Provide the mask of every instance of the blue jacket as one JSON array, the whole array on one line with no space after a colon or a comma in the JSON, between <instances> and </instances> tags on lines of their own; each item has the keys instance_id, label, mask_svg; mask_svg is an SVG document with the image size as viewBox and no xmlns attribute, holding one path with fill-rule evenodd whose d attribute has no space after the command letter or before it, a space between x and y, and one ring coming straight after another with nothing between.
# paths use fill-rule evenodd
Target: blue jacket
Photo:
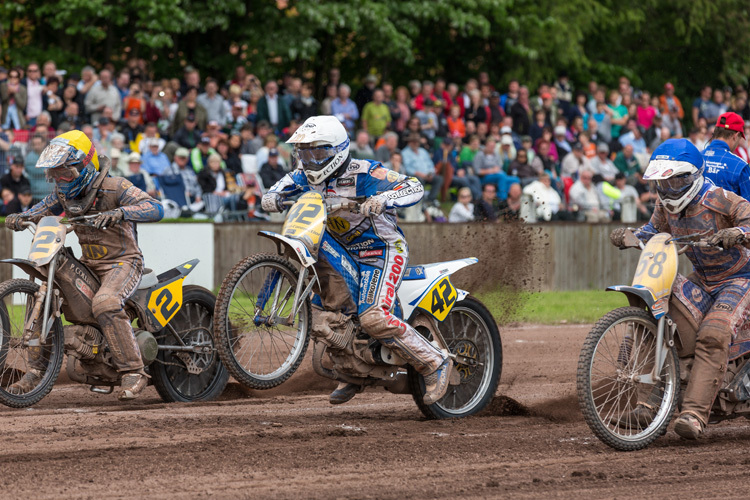
<instances>
[{"instance_id":1,"label":"blue jacket","mask_svg":"<svg viewBox=\"0 0 750 500\"><path fill-rule=\"evenodd\" d=\"M704 176L709 179L717 186L733 192L741 196L747 200L750 200L750 168L744 160L734 154L730 151L727 143L722 140L714 140L703 150L704 164Z\"/></svg>"}]
</instances>

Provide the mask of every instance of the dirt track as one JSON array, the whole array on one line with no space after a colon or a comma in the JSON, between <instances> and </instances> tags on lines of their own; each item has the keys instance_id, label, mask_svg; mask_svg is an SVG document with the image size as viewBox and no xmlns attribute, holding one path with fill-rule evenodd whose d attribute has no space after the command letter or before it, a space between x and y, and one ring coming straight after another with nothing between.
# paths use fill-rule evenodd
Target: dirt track
<instances>
[{"instance_id":1,"label":"dirt track","mask_svg":"<svg viewBox=\"0 0 750 500\"><path fill-rule=\"evenodd\" d=\"M118 403L113 396L91 394L82 386L60 385L36 407L24 410L0 409L2 449L0 456L0 491L3 498L120 497L175 498L179 497L288 498L440 498L454 497L563 498L662 497L673 498L746 497L750 426L743 420L712 426L708 438L696 444L682 441L670 432L645 451L630 453L614 452L595 439L581 419L574 394L577 357L587 327L524 327L502 330L505 358L500 394L485 415L458 421L425 421L409 396L395 396L380 391L361 394L347 405L331 407L324 392L330 385L305 370L276 392L246 394L231 386L221 402L198 405L163 404L152 388L135 404Z\"/></svg>"}]
</instances>

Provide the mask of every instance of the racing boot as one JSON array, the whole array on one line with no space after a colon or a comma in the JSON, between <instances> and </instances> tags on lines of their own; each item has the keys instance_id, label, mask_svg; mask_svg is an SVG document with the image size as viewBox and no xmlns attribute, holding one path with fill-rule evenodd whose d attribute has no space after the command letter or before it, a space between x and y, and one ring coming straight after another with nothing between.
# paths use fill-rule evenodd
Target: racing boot
<instances>
[{"instance_id":1,"label":"racing boot","mask_svg":"<svg viewBox=\"0 0 750 500\"><path fill-rule=\"evenodd\" d=\"M424 404L428 405L432 405L443 397L448 389L451 371L453 367L453 363L451 358L447 357L435 371L425 376L424 375L425 389L425 393L423 397Z\"/></svg>"},{"instance_id":2,"label":"racing boot","mask_svg":"<svg viewBox=\"0 0 750 500\"><path fill-rule=\"evenodd\" d=\"M39 370L31 368L24 374L22 378L8 387L8 392L15 395L19 395L27 393L33 390L42 380L42 372Z\"/></svg>"},{"instance_id":3,"label":"racing boot","mask_svg":"<svg viewBox=\"0 0 750 500\"><path fill-rule=\"evenodd\" d=\"M703 434L705 427L701 420L689 413L684 413L675 421L674 431L680 436L686 439L692 440L696 440Z\"/></svg>"},{"instance_id":4,"label":"racing boot","mask_svg":"<svg viewBox=\"0 0 750 500\"><path fill-rule=\"evenodd\" d=\"M122 376L120 390L117 396L119 400L123 401L135 399L138 395L148 384L148 376L141 371L133 372L127 373Z\"/></svg>"},{"instance_id":5,"label":"racing boot","mask_svg":"<svg viewBox=\"0 0 750 500\"><path fill-rule=\"evenodd\" d=\"M650 425L656 415L655 409L644 403L638 403L635 408L631 411L623 414L618 417L613 417L610 422L612 424L617 425L621 428L626 429L645 429Z\"/></svg>"},{"instance_id":6,"label":"racing boot","mask_svg":"<svg viewBox=\"0 0 750 500\"><path fill-rule=\"evenodd\" d=\"M330 394L329 399L330 404L342 404L351 400L357 393L362 392L363 387L357 384L341 382L334 391Z\"/></svg>"}]
</instances>

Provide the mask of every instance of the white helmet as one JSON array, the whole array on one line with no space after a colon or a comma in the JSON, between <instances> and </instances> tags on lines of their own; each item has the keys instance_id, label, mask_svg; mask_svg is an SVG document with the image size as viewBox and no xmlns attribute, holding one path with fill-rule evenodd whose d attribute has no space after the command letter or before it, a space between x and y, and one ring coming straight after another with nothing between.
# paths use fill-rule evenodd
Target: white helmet
<instances>
[{"instance_id":1,"label":"white helmet","mask_svg":"<svg viewBox=\"0 0 750 500\"><path fill-rule=\"evenodd\" d=\"M295 153L302 165L303 170L310 184L320 184L327 179L344 164L349 155L350 141L345 128L336 117L328 115L310 117L301 125L289 139L287 143L295 145Z\"/></svg>"},{"instance_id":2,"label":"white helmet","mask_svg":"<svg viewBox=\"0 0 750 500\"><path fill-rule=\"evenodd\" d=\"M669 139L657 147L653 153L643 179L655 182L658 197L667 211L673 214L681 212L700 191L704 184L703 169L703 157L699 150L687 139Z\"/></svg>"}]
</instances>

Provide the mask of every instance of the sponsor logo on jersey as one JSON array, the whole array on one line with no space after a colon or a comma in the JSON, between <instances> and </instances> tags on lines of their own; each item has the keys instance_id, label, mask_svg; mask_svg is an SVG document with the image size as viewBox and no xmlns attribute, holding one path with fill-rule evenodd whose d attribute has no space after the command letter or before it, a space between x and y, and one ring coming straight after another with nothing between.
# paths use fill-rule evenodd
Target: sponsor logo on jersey
<instances>
[{"instance_id":1,"label":"sponsor logo on jersey","mask_svg":"<svg viewBox=\"0 0 750 500\"><path fill-rule=\"evenodd\" d=\"M93 290L82 280L76 277L75 282L76 288L87 297L93 301L94 294Z\"/></svg>"},{"instance_id":2,"label":"sponsor logo on jersey","mask_svg":"<svg viewBox=\"0 0 750 500\"><path fill-rule=\"evenodd\" d=\"M386 176L386 180L389 182L396 182L399 178L400 175L396 172L389 169Z\"/></svg>"},{"instance_id":3,"label":"sponsor logo on jersey","mask_svg":"<svg viewBox=\"0 0 750 500\"><path fill-rule=\"evenodd\" d=\"M355 231L346 237L346 241L349 242L350 242L363 234L362 233L360 230L355 230Z\"/></svg>"},{"instance_id":4,"label":"sponsor logo on jersey","mask_svg":"<svg viewBox=\"0 0 750 500\"><path fill-rule=\"evenodd\" d=\"M712 150L708 150L704 152L704 156L712 156L716 153Z\"/></svg>"},{"instance_id":5,"label":"sponsor logo on jersey","mask_svg":"<svg viewBox=\"0 0 750 500\"><path fill-rule=\"evenodd\" d=\"M356 280L357 280L358 276L357 277L357 272L345 256L341 256L341 263L342 267L346 270L349 275Z\"/></svg>"},{"instance_id":6,"label":"sponsor logo on jersey","mask_svg":"<svg viewBox=\"0 0 750 500\"><path fill-rule=\"evenodd\" d=\"M370 250L360 251L358 255L359 255L360 258L375 257L379 257L383 255L383 250L381 249L379 250Z\"/></svg>"},{"instance_id":7,"label":"sponsor logo on jersey","mask_svg":"<svg viewBox=\"0 0 750 500\"><path fill-rule=\"evenodd\" d=\"M367 290L369 289L371 276L371 271L367 271L363 271L361 275L360 282L360 295L359 302L365 302Z\"/></svg>"},{"instance_id":8,"label":"sponsor logo on jersey","mask_svg":"<svg viewBox=\"0 0 750 500\"><path fill-rule=\"evenodd\" d=\"M400 278L405 262L404 258L400 255L396 255L393 260L393 264L391 264L386 281L386 294L384 304L389 311L392 308L394 299L396 295L396 288Z\"/></svg>"},{"instance_id":9,"label":"sponsor logo on jersey","mask_svg":"<svg viewBox=\"0 0 750 500\"><path fill-rule=\"evenodd\" d=\"M336 182L336 186L339 187L347 187L354 186L356 180L352 177L348 177L346 178L338 178Z\"/></svg>"},{"instance_id":10,"label":"sponsor logo on jersey","mask_svg":"<svg viewBox=\"0 0 750 500\"><path fill-rule=\"evenodd\" d=\"M327 225L328 229L338 234L342 234L350 229L350 223L345 219L341 217L335 216L333 217L329 217L327 221Z\"/></svg>"},{"instance_id":11,"label":"sponsor logo on jersey","mask_svg":"<svg viewBox=\"0 0 750 500\"><path fill-rule=\"evenodd\" d=\"M355 250L366 249L372 245L375 241L375 240L371 238L364 241L355 244L348 247L349 250Z\"/></svg>"},{"instance_id":12,"label":"sponsor logo on jersey","mask_svg":"<svg viewBox=\"0 0 750 500\"><path fill-rule=\"evenodd\" d=\"M388 170L383 167L377 167L373 169L372 169L370 173L371 176L377 179L384 180L386 179Z\"/></svg>"},{"instance_id":13,"label":"sponsor logo on jersey","mask_svg":"<svg viewBox=\"0 0 750 500\"><path fill-rule=\"evenodd\" d=\"M396 199L408 196L422 192L422 187L409 186L411 187L401 188L397 190L388 193L387 197L391 199Z\"/></svg>"},{"instance_id":14,"label":"sponsor logo on jersey","mask_svg":"<svg viewBox=\"0 0 750 500\"><path fill-rule=\"evenodd\" d=\"M403 240L399 239L394 242L394 246L398 253L404 253L405 249Z\"/></svg>"},{"instance_id":15,"label":"sponsor logo on jersey","mask_svg":"<svg viewBox=\"0 0 750 500\"><path fill-rule=\"evenodd\" d=\"M372 280L369 285L366 298L366 303L371 304L374 302L376 290L379 283L379 279L382 272L378 269L374 269L372 273Z\"/></svg>"},{"instance_id":16,"label":"sponsor logo on jersey","mask_svg":"<svg viewBox=\"0 0 750 500\"><path fill-rule=\"evenodd\" d=\"M335 258L339 258L340 254L327 242L329 241L324 241L322 245L322 249L327 253L334 257Z\"/></svg>"}]
</instances>

